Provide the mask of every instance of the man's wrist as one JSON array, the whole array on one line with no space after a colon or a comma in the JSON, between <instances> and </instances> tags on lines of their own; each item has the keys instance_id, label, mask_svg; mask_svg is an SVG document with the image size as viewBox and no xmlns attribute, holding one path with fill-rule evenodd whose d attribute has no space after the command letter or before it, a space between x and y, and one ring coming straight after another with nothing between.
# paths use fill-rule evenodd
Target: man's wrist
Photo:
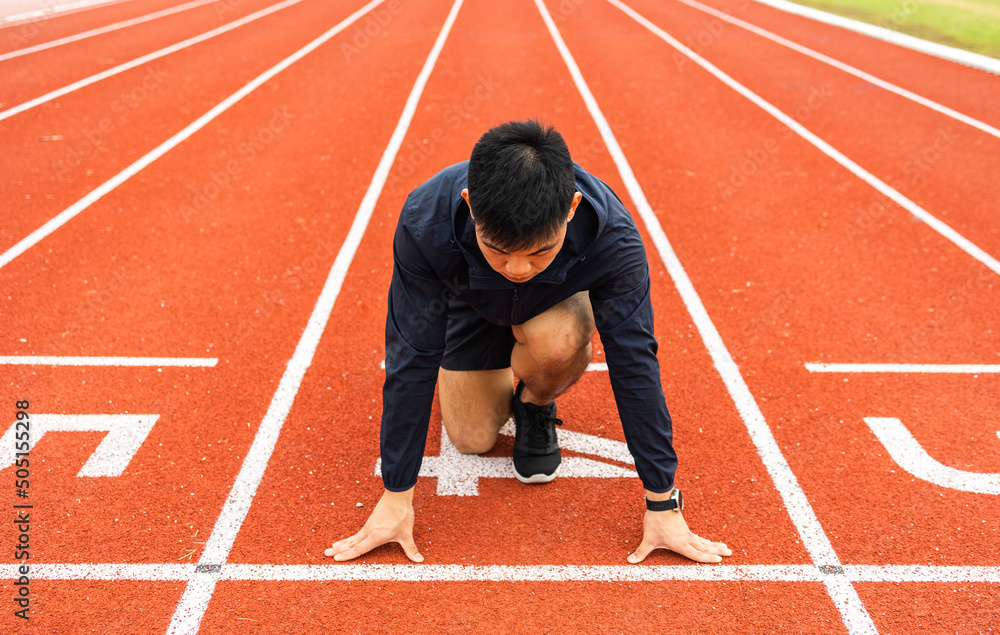
<instances>
[{"instance_id":1,"label":"man's wrist","mask_svg":"<svg viewBox=\"0 0 1000 635\"><path fill-rule=\"evenodd\" d=\"M390 491L386 489L381 497L388 502L399 504L407 504L412 505L412 503L415 487L410 488L410 489L399 492Z\"/></svg>"},{"instance_id":2,"label":"man's wrist","mask_svg":"<svg viewBox=\"0 0 1000 635\"><path fill-rule=\"evenodd\" d=\"M647 489L645 492L646 499L653 501L659 501L668 500L671 496L674 490L672 487L671 489L665 492L661 493L653 492Z\"/></svg>"},{"instance_id":3,"label":"man's wrist","mask_svg":"<svg viewBox=\"0 0 1000 635\"><path fill-rule=\"evenodd\" d=\"M664 493L668 496L666 498L658 497L660 499L652 499L647 496L645 500L645 505L648 512L664 512L675 511L679 512L684 509L684 503L682 494L679 489L674 488L670 492Z\"/></svg>"}]
</instances>

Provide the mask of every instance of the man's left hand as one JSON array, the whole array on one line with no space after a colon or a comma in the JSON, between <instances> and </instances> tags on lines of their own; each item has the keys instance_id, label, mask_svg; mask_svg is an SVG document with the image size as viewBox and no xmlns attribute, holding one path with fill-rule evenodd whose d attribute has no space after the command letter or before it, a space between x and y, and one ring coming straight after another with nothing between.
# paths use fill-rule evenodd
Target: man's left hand
<instances>
[{"instance_id":1,"label":"man's left hand","mask_svg":"<svg viewBox=\"0 0 1000 635\"><path fill-rule=\"evenodd\" d=\"M628 556L628 562L635 564L643 561L653 550L661 548L668 549L693 560L706 563L720 563L723 556L730 556L733 552L723 543L709 541L695 534L689 529L681 511L676 510L655 512L646 510L644 519L642 541L634 553Z\"/></svg>"}]
</instances>

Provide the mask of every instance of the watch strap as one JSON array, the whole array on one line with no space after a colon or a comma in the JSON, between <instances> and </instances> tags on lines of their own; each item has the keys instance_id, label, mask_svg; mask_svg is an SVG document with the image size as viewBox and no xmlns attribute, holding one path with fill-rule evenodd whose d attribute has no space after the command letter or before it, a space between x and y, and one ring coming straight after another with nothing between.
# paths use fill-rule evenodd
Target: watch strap
<instances>
[{"instance_id":1,"label":"watch strap","mask_svg":"<svg viewBox=\"0 0 1000 635\"><path fill-rule=\"evenodd\" d=\"M673 495L668 499L660 501L655 501L645 498L646 506L647 510L656 512L677 510L682 509L682 505L679 490L675 489Z\"/></svg>"}]
</instances>

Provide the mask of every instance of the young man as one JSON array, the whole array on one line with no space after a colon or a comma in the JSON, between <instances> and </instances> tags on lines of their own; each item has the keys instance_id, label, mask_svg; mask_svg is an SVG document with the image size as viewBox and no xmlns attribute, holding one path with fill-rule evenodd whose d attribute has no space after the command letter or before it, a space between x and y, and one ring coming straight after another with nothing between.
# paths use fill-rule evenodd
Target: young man
<instances>
[{"instance_id":1,"label":"young man","mask_svg":"<svg viewBox=\"0 0 1000 635\"><path fill-rule=\"evenodd\" d=\"M591 358L591 339L596 327L604 347L612 386L629 449L647 494L643 540L628 562L639 563L654 549L665 548L701 562L718 562L732 553L725 545L700 538L689 530L682 514L683 501L672 480L677 463L672 444L671 423L660 381L647 260L642 241L627 210L609 187L574 164L560 134L533 121L503 123L482 136L468 161L447 168L411 192L401 213L394 240L394 265L386 325L386 379L383 392L381 455L385 491L362 530L324 552L339 561L352 559L388 542L398 542L412 561L423 561L413 539L414 515L412 497L424 451L435 384L438 388L445 432L458 450L471 454L491 450L502 425L513 415L516 429L513 457L514 475L524 483L548 482L555 478L560 461L555 398L580 378Z\"/></svg>"}]
</instances>

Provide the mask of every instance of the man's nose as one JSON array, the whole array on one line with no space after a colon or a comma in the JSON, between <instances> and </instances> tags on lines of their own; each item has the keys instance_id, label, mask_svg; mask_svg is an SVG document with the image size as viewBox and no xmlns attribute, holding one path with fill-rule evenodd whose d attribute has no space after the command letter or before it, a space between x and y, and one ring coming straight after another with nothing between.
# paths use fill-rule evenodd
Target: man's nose
<instances>
[{"instance_id":1,"label":"man's nose","mask_svg":"<svg viewBox=\"0 0 1000 635\"><path fill-rule=\"evenodd\" d=\"M506 269L513 277L522 277L526 275L530 272L531 268L530 262L526 259L509 259L506 264Z\"/></svg>"}]
</instances>

